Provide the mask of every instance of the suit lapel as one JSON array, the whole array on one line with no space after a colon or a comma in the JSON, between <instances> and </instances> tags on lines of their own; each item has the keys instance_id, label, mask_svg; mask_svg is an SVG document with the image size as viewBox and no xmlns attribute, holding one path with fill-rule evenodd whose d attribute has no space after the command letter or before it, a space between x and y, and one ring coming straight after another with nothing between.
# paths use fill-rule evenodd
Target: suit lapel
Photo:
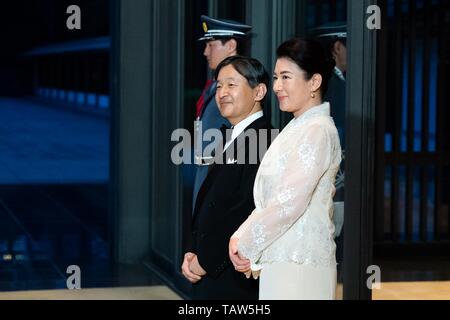
<instances>
[{"instance_id":1,"label":"suit lapel","mask_svg":"<svg viewBox=\"0 0 450 320\"><path fill-rule=\"evenodd\" d=\"M252 138L257 135L257 131L260 129L267 129L269 128L266 121L265 117L264 116L260 118L259 118L246 127L233 142L234 151L233 158L232 160L236 160L236 156L239 154L238 151L246 146L246 141L250 140L250 142ZM247 155L248 154L250 150L245 150L245 154ZM249 133L248 135L248 130L251 130L249 129L254 129ZM244 134L245 135L247 136L243 139ZM228 162L224 161L225 165Z\"/></svg>"},{"instance_id":2,"label":"suit lapel","mask_svg":"<svg viewBox=\"0 0 450 320\"><path fill-rule=\"evenodd\" d=\"M208 174L205 180L200 188L195 206L194 213L194 220L208 191L211 187L212 182L213 182L218 171L223 166L227 166L226 152L220 155L216 155L216 158L221 156L223 160L223 164L219 164L215 162L208 167ZM242 133L233 141L234 149L235 147L234 154L237 154L237 151L244 147L246 143L245 144L246 139L239 138L249 129L254 129L254 131L247 137L250 138L257 134L257 130L262 129L266 129L270 130L270 127L267 122L264 116L259 118L246 127ZM235 164L227 164L230 165L238 165L237 163ZM244 152L248 153L249 149Z\"/></svg>"}]
</instances>

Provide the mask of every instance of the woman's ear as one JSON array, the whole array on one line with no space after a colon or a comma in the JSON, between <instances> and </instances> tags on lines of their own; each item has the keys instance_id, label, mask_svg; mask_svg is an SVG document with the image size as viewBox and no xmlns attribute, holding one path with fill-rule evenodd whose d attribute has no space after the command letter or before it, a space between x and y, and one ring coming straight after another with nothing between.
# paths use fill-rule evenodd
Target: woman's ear
<instances>
[{"instance_id":1,"label":"woman's ear","mask_svg":"<svg viewBox=\"0 0 450 320\"><path fill-rule=\"evenodd\" d=\"M322 76L319 74L314 74L310 81L311 85L311 91L314 92L318 91L320 88L322 84Z\"/></svg>"},{"instance_id":2,"label":"woman's ear","mask_svg":"<svg viewBox=\"0 0 450 320\"><path fill-rule=\"evenodd\" d=\"M256 88L256 92L255 101L257 101L259 102L263 100L267 92L267 87L266 85L261 83Z\"/></svg>"}]
</instances>

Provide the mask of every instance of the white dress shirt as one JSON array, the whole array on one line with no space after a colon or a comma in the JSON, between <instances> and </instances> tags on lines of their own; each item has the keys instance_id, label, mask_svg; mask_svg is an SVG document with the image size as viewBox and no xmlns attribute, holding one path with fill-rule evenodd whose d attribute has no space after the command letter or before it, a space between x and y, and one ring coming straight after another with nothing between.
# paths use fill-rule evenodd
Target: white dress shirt
<instances>
[{"instance_id":1,"label":"white dress shirt","mask_svg":"<svg viewBox=\"0 0 450 320\"><path fill-rule=\"evenodd\" d=\"M334 70L334 72L338 78L339 78L343 81L345 81L345 77L342 71L337 67L335 67Z\"/></svg>"},{"instance_id":2,"label":"white dress shirt","mask_svg":"<svg viewBox=\"0 0 450 320\"><path fill-rule=\"evenodd\" d=\"M223 150L225 153L225 151L241 133L252 123L263 116L263 111L260 111L253 114L241 121L233 127L233 129L231 138L226 144Z\"/></svg>"}]
</instances>

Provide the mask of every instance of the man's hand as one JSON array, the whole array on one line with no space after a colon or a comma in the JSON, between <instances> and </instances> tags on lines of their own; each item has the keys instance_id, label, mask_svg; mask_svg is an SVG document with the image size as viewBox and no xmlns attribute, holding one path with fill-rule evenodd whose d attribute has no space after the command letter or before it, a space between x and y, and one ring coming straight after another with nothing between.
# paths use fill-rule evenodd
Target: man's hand
<instances>
[{"instance_id":1,"label":"man's hand","mask_svg":"<svg viewBox=\"0 0 450 320\"><path fill-rule=\"evenodd\" d=\"M191 270L191 265L194 259L197 260L197 264L198 262L197 257L194 253L190 252L189 252L184 255L184 258L181 269L182 269L182 273L185 277L186 279L192 283L196 283L201 280L201 275L197 274Z\"/></svg>"},{"instance_id":2,"label":"man's hand","mask_svg":"<svg viewBox=\"0 0 450 320\"><path fill-rule=\"evenodd\" d=\"M248 276L250 269L250 260L241 257L239 254L237 245L239 240L238 238L231 238L229 244L229 256L232 263L236 271L242 272L246 274L247 278Z\"/></svg>"},{"instance_id":3,"label":"man's hand","mask_svg":"<svg viewBox=\"0 0 450 320\"><path fill-rule=\"evenodd\" d=\"M196 255L195 255L192 260L190 264L190 268L191 272L197 275L202 276L206 275L206 271L202 268L198 260L198 256Z\"/></svg>"}]
</instances>

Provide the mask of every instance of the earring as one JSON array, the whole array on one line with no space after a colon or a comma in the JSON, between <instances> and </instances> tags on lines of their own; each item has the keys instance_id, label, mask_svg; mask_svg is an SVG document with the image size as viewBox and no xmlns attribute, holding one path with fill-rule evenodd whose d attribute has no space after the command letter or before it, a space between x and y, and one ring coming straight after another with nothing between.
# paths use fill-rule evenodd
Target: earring
<instances>
[{"instance_id":1,"label":"earring","mask_svg":"<svg viewBox=\"0 0 450 320\"><path fill-rule=\"evenodd\" d=\"M315 93L313 92L311 92L311 97L314 98L315 98Z\"/></svg>"}]
</instances>

